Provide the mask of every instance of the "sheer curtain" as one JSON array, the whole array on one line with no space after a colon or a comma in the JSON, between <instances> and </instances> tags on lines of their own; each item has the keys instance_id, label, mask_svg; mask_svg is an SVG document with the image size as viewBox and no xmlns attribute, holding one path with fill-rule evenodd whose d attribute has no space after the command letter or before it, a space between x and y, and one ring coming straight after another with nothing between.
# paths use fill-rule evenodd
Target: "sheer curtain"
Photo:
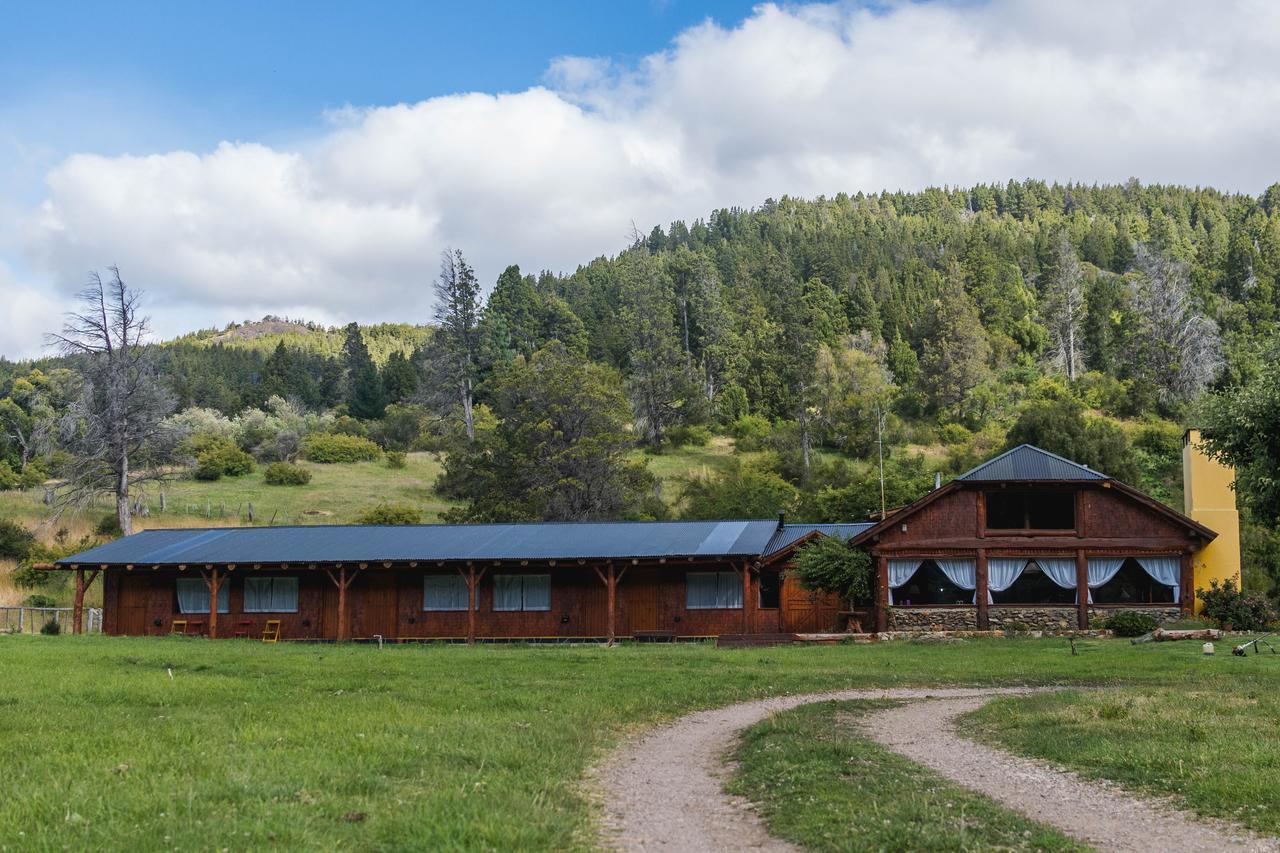
<instances>
[{"instance_id":1,"label":"sheer curtain","mask_svg":"<svg viewBox=\"0 0 1280 853\"><path fill-rule=\"evenodd\" d=\"M888 565L889 604L891 605L895 603L893 590L906 584L920 567L923 561L918 559L904 560L894 560L890 559Z\"/></svg>"},{"instance_id":2,"label":"sheer curtain","mask_svg":"<svg viewBox=\"0 0 1280 853\"><path fill-rule=\"evenodd\" d=\"M934 559L935 563L952 584L962 589L975 591L974 598L976 604L976 559L948 559Z\"/></svg>"},{"instance_id":3,"label":"sheer curtain","mask_svg":"<svg viewBox=\"0 0 1280 853\"><path fill-rule=\"evenodd\" d=\"M1028 558L1017 557L1019 558L989 558L987 563L988 569L988 604L995 602L991 593L1007 591L1021 575L1030 561Z\"/></svg>"},{"instance_id":4,"label":"sheer curtain","mask_svg":"<svg viewBox=\"0 0 1280 853\"><path fill-rule=\"evenodd\" d=\"M1065 589L1076 589L1077 584L1076 571L1076 562L1074 558L1047 557L1034 559L1045 576L1058 586Z\"/></svg>"},{"instance_id":5,"label":"sheer curtain","mask_svg":"<svg viewBox=\"0 0 1280 853\"><path fill-rule=\"evenodd\" d=\"M1134 558L1153 579L1159 583L1172 588L1174 603L1180 602L1180 585L1181 563L1180 558L1175 556L1143 556Z\"/></svg>"},{"instance_id":6,"label":"sheer curtain","mask_svg":"<svg viewBox=\"0 0 1280 853\"><path fill-rule=\"evenodd\" d=\"M1088 558L1088 584L1089 590L1088 603L1093 603L1092 590L1104 585L1113 579L1123 565L1125 558L1105 557L1107 558Z\"/></svg>"},{"instance_id":7,"label":"sheer curtain","mask_svg":"<svg viewBox=\"0 0 1280 853\"><path fill-rule=\"evenodd\" d=\"M189 578L183 578L176 581L176 588L179 612L183 614L209 614L209 590L208 585L203 579ZM230 585L229 581L224 579L219 589L218 600L218 613L229 613Z\"/></svg>"}]
</instances>

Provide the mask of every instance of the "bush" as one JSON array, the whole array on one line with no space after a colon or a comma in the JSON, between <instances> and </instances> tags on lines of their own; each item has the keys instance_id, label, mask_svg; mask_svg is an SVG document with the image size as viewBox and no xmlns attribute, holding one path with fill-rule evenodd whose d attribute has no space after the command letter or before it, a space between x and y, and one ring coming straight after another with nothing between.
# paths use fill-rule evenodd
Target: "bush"
<instances>
[{"instance_id":1,"label":"bush","mask_svg":"<svg viewBox=\"0 0 1280 853\"><path fill-rule=\"evenodd\" d=\"M308 460L319 463L345 463L378 460L383 453L375 443L363 437L344 434L316 434L307 437L303 442L303 454Z\"/></svg>"},{"instance_id":2,"label":"bush","mask_svg":"<svg viewBox=\"0 0 1280 853\"><path fill-rule=\"evenodd\" d=\"M748 452L760 450L773 429L767 418L759 415L745 415L732 422L731 433L736 440L736 448L741 451Z\"/></svg>"},{"instance_id":3,"label":"bush","mask_svg":"<svg viewBox=\"0 0 1280 853\"><path fill-rule=\"evenodd\" d=\"M44 594L36 593L28 596L23 600L23 606L41 608L52 608L57 606L57 601L54 597Z\"/></svg>"},{"instance_id":4,"label":"bush","mask_svg":"<svg viewBox=\"0 0 1280 853\"><path fill-rule=\"evenodd\" d=\"M17 523L9 520L0 519L0 558L4 558L20 560L26 559L30 553L35 541L32 533Z\"/></svg>"},{"instance_id":5,"label":"bush","mask_svg":"<svg viewBox=\"0 0 1280 853\"><path fill-rule=\"evenodd\" d=\"M1137 611L1121 611L1111 615L1106 621L1105 626L1117 636L1124 637L1134 637L1141 636L1154 630L1158 625L1157 620L1151 615Z\"/></svg>"},{"instance_id":6,"label":"bush","mask_svg":"<svg viewBox=\"0 0 1280 853\"><path fill-rule=\"evenodd\" d=\"M19 487L25 490L34 488L41 485L49 478L49 474L45 467L38 461L29 462L19 475Z\"/></svg>"},{"instance_id":7,"label":"bush","mask_svg":"<svg viewBox=\"0 0 1280 853\"><path fill-rule=\"evenodd\" d=\"M834 537L822 536L801 547L796 553L793 562L792 574L804 587L835 593L856 603L870 602L872 590L872 558L868 553L849 547L844 540Z\"/></svg>"},{"instance_id":8,"label":"bush","mask_svg":"<svg viewBox=\"0 0 1280 853\"><path fill-rule=\"evenodd\" d=\"M296 486L308 484L312 478L312 473L307 469L298 465L286 462L273 462L264 469L264 482L269 485Z\"/></svg>"},{"instance_id":9,"label":"bush","mask_svg":"<svg viewBox=\"0 0 1280 853\"><path fill-rule=\"evenodd\" d=\"M250 473L254 466L253 458L229 439L221 436L205 435L194 437L191 442L191 447L195 451L196 463L193 475L198 480L215 481L224 476L240 476Z\"/></svg>"},{"instance_id":10,"label":"bush","mask_svg":"<svg viewBox=\"0 0 1280 853\"><path fill-rule=\"evenodd\" d=\"M118 517L114 514L104 516L95 527L95 534L100 537L117 538L123 536L123 531L120 525Z\"/></svg>"},{"instance_id":11,"label":"bush","mask_svg":"<svg viewBox=\"0 0 1280 853\"><path fill-rule=\"evenodd\" d=\"M386 453L386 463L388 468L397 469L404 469L407 465L407 454L402 451L397 451L393 450Z\"/></svg>"},{"instance_id":12,"label":"bush","mask_svg":"<svg viewBox=\"0 0 1280 853\"><path fill-rule=\"evenodd\" d=\"M1230 625L1233 630L1248 631L1266 631L1280 616L1265 597L1258 593L1245 593L1238 588L1234 580L1228 579L1220 585L1217 580L1211 581L1209 589L1197 589L1197 595L1203 603L1202 614L1222 627Z\"/></svg>"},{"instance_id":13,"label":"bush","mask_svg":"<svg viewBox=\"0 0 1280 853\"><path fill-rule=\"evenodd\" d=\"M60 623L55 619L48 619L40 629L41 634L50 636L59 635L61 631Z\"/></svg>"},{"instance_id":14,"label":"bush","mask_svg":"<svg viewBox=\"0 0 1280 853\"><path fill-rule=\"evenodd\" d=\"M21 488L22 484L21 475L13 470L7 461L0 460L0 491L15 490Z\"/></svg>"},{"instance_id":15,"label":"bush","mask_svg":"<svg viewBox=\"0 0 1280 853\"><path fill-rule=\"evenodd\" d=\"M407 525L420 524L422 520L421 512L415 507L405 504L381 503L376 506L360 514L356 519L356 523L372 525Z\"/></svg>"},{"instance_id":16,"label":"bush","mask_svg":"<svg viewBox=\"0 0 1280 853\"><path fill-rule=\"evenodd\" d=\"M667 437L673 447L703 447L711 442L711 432L706 426L698 425L681 425L668 430Z\"/></svg>"}]
</instances>

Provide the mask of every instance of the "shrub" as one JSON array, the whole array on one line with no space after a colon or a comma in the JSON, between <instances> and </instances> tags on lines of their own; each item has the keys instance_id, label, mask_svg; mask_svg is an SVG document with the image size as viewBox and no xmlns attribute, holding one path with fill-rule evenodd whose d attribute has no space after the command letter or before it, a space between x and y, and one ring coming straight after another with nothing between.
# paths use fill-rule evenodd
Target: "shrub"
<instances>
[{"instance_id":1,"label":"shrub","mask_svg":"<svg viewBox=\"0 0 1280 853\"><path fill-rule=\"evenodd\" d=\"M41 485L49 478L48 470L38 461L29 462L19 475L19 487L23 489L31 489Z\"/></svg>"},{"instance_id":2,"label":"shrub","mask_svg":"<svg viewBox=\"0 0 1280 853\"><path fill-rule=\"evenodd\" d=\"M407 465L407 456L405 452L392 450L386 453L386 463L388 468L397 469L404 469Z\"/></svg>"},{"instance_id":3,"label":"shrub","mask_svg":"<svg viewBox=\"0 0 1280 853\"><path fill-rule=\"evenodd\" d=\"M41 634L50 636L59 635L61 631L60 623L55 619L48 619L40 629Z\"/></svg>"},{"instance_id":4,"label":"shrub","mask_svg":"<svg viewBox=\"0 0 1280 853\"><path fill-rule=\"evenodd\" d=\"M763 447L765 439L770 435L772 428L767 418L759 415L744 415L733 422L731 432L736 440L736 446L738 450L749 452L759 450Z\"/></svg>"},{"instance_id":5,"label":"shrub","mask_svg":"<svg viewBox=\"0 0 1280 853\"><path fill-rule=\"evenodd\" d=\"M312 473L307 469L301 466L287 462L273 462L264 469L264 482L269 485L306 485L312 480Z\"/></svg>"},{"instance_id":6,"label":"shrub","mask_svg":"<svg viewBox=\"0 0 1280 853\"><path fill-rule=\"evenodd\" d=\"M316 434L307 437L303 442L303 454L308 460L319 463L344 463L377 460L382 454L381 449L373 442L363 437L344 434Z\"/></svg>"},{"instance_id":7,"label":"shrub","mask_svg":"<svg viewBox=\"0 0 1280 853\"><path fill-rule=\"evenodd\" d=\"M214 435L195 436L190 443L196 457L196 465L192 475L198 480L214 481L223 476L240 476L252 472L254 465L253 458L228 438Z\"/></svg>"},{"instance_id":8,"label":"shrub","mask_svg":"<svg viewBox=\"0 0 1280 853\"><path fill-rule=\"evenodd\" d=\"M1234 630L1249 631L1267 630L1280 617L1267 599L1259 593L1243 593L1232 578L1220 583L1216 580L1211 581L1209 589L1197 589L1197 595L1204 604L1202 614L1220 626L1231 625Z\"/></svg>"},{"instance_id":9,"label":"shrub","mask_svg":"<svg viewBox=\"0 0 1280 853\"><path fill-rule=\"evenodd\" d=\"M95 534L101 537L116 538L122 537L123 533L118 517L114 514L104 516L95 527Z\"/></svg>"},{"instance_id":10,"label":"shrub","mask_svg":"<svg viewBox=\"0 0 1280 853\"><path fill-rule=\"evenodd\" d=\"M0 558L6 558L20 560L26 559L30 552L35 541L32 533L17 523L6 519L0 519Z\"/></svg>"},{"instance_id":11,"label":"shrub","mask_svg":"<svg viewBox=\"0 0 1280 853\"><path fill-rule=\"evenodd\" d=\"M1158 625L1157 621L1152 615L1136 611L1121 611L1111 615L1106 621L1106 628L1112 631L1116 636L1125 637L1137 637L1153 631Z\"/></svg>"},{"instance_id":12,"label":"shrub","mask_svg":"<svg viewBox=\"0 0 1280 853\"><path fill-rule=\"evenodd\" d=\"M57 600L53 597L45 594L35 593L26 597L23 601L23 605L27 607L46 608L52 608L57 606Z\"/></svg>"},{"instance_id":13,"label":"shrub","mask_svg":"<svg viewBox=\"0 0 1280 853\"><path fill-rule=\"evenodd\" d=\"M872 588L872 557L864 551L851 548L840 538L823 536L801 547L796 553L791 571L794 577L806 588L833 592L858 603L870 601Z\"/></svg>"},{"instance_id":14,"label":"shrub","mask_svg":"<svg viewBox=\"0 0 1280 853\"><path fill-rule=\"evenodd\" d=\"M12 490L16 490L22 487L21 475L13 470L7 461L0 460L0 491Z\"/></svg>"},{"instance_id":15,"label":"shrub","mask_svg":"<svg viewBox=\"0 0 1280 853\"><path fill-rule=\"evenodd\" d=\"M667 436L672 446L677 447L687 446L692 447L703 447L711 442L711 432L706 426L698 425L681 425L668 430Z\"/></svg>"},{"instance_id":16,"label":"shrub","mask_svg":"<svg viewBox=\"0 0 1280 853\"><path fill-rule=\"evenodd\" d=\"M381 503L363 512L355 519L358 524L380 525L407 525L418 524L422 522L421 512L415 507L405 504Z\"/></svg>"}]
</instances>

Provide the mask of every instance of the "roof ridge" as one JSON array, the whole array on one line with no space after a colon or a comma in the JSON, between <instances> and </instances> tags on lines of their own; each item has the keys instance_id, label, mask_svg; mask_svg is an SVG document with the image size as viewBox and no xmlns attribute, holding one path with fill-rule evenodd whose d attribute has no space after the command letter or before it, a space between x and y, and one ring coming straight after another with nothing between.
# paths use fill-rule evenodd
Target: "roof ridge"
<instances>
[{"instance_id":1,"label":"roof ridge","mask_svg":"<svg viewBox=\"0 0 1280 853\"><path fill-rule=\"evenodd\" d=\"M1028 450L1056 460L1076 469L1087 472L1100 479L1114 479L1105 473L1032 444L1024 442L1001 453L975 466L953 479L962 481L1008 457L1022 450Z\"/></svg>"}]
</instances>

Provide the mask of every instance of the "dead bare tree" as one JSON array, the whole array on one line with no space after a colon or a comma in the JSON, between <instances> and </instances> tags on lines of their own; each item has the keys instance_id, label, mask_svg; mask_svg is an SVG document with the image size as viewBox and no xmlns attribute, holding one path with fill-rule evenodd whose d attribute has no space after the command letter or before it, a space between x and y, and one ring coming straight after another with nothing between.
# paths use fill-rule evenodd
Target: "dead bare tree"
<instances>
[{"instance_id":1,"label":"dead bare tree","mask_svg":"<svg viewBox=\"0 0 1280 853\"><path fill-rule=\"evenodd\" d=\"M1139 319L1134 357L1135 368L1150 377L1166 401L1186 401L1201 391L1215 379L1224 365L1217 322L1198 311L1192 297L1188 266L1143 245L1138 245L1133 268L1138 273L1131 281L1131 295L1133 307Z\"/></svg>"},{"instance_id":2,"label":"dead bare tree","mask_svg":"<svg viewBox=\"0 0 1280 853\"><path fill-rule=\"evenodd\" d=\"M68 313L62 333L49 335L50 342L80 363L84 381L81 392L59 423L59 438L69 460L61 473L63 481L54 494L56 509L86 506L96 494L111 493L115 498L117 519L123 534L131 534L133 511L129 495L135 484L165 477L161 466L173 449L173 431L164 422L175 407L175 399L159 380L149 351L143 344L149 330L149 319L138 314L141 293L126 286L116 267L110 267L111 279L105 282L97 272L91 273L89 284L77 297L82 310Z\"/></svg>"},{"instance_id":3,"label":"dead bare tree","mask_svg":"<svg viewBox=\"0 0 1280 853\"><path fill-rule=\"evenodd\" d=\"M1079 258L1067 234L1064 230L1059 235L1057 243L1057 266L1045 289L1042 307L1045 323L1051 340L1047 354L1050 364L1074 382L1083 363L1081 331L1085 315L1085 303L1083 291L1083 275Z\"/></svg>"}]
</instances>

